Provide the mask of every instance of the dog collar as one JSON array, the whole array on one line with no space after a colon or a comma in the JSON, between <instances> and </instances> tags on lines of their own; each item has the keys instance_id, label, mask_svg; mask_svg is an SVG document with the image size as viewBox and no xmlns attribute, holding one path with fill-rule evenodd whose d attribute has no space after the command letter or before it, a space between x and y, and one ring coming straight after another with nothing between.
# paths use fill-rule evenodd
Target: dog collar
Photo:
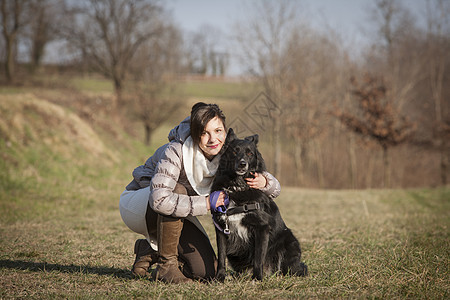
<instances>
[{"instance_id":1,"label":"dog collar","mask_svg":"<svg viewBox=\"0 0 450 300\"><path fill-rule=\"evenodd\" d=\"M251 204L245 204L241 206L234 207L227 210L226 213L228 216L231 215L242 213L250 211L262 209L259 203L253 203Z\"/></svg>"},{"instance_id":2,"label":"dog collar","mask_svg":"<svg viewBox=\"0 0 450 300\"><path fill-rule=\"evenodd\" d=\"M257 210L261 209L261 207L259 203L254 203L250 204L245 204L241 206L234 207L226 210L226 212L221 212L222 214L226 214L226 216L228 216L236 214L243 213L255 210ZM228 226L228 220L226 217L225 224L225 228L222 228L218 223L214 214L212 214L212 219L214 224L217 229L227 235L231 233Z\"/></svg>"}]
</instances>

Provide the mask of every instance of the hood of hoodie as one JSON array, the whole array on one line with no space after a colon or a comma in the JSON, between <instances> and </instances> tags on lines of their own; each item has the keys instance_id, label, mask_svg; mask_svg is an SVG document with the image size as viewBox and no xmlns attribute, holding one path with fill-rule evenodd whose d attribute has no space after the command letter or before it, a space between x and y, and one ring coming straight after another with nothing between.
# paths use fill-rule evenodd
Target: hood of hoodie
<instances>
[{"instance_id":1,"label":"hood of hoodie","mask_svg":"<svg viewBox=\"0 0 450 300\"><path fill-rule=\"evenodd\" d=\"M174 141L175 141L179 142L183 144L185 141L190 135L190 116L186 117L181 123L172 129L169 134L168 137L169 142Z\"/></svg>"}]
</instances>

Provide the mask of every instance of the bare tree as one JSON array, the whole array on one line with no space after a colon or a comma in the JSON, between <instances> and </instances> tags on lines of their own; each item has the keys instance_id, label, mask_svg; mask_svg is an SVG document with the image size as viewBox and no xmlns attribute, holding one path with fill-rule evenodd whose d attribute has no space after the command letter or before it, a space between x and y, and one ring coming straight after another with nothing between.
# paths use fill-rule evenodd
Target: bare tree
<instances>
[{"instance_id":1,"label":"bare tree","mask_svg":"<svg viewBox=\"0 0 450 300\"><path fill-rule=\"evenodd\" d=\"M26 15L28 6L28 2L25 0L0 0L0 12L2 32L5 41L6 51L5 73L7 82L12 82L14 78L16 60L18 36L19 36L20 32L26 24Z\"/></svg>"},{"instance_id":2,"label":"bare tree","mask_svg":"<svg viewBox=\"0 0 450 300\"><path fill-rule=\"evenodd\" d=\"M442 0L436 0L438 1L428 2L427 29L427 55L429 80L434 109L434 135L440 155L440 175L442 184L446 185L448 181L447 174L450 162L450 145L448 136L450 120L449 113L448 100L445 102L444 89L446 81L445 76L450 73L450 40L449 36L450 32L450 4Z\"/></svg>"},{"instance_id":3,"label":"bare tree","mask_svg":"<svg viewBox=\"0 0 450 300\"><path fill-rule=\"evenodd\" d=\"M283 97L283 92L286 88L287 81L285 79L286 70L290 67L285 59L283 51L286 45L286 41L285 37L289 36L297 21L296 16L296 12L297 8L294 2L286 1L264 1L260 2L255 2L252 6L252 10L254 14L241 21L236 27L235 32L235 36L238 46L242 53L242 60L250 73L258 78L262 84L266 93L272 101L274 101L283 113L286 101ZM273 124L272 136L273 154L273 171L275 176L281 177L281 169L282 145L281 141L282 115L278 114L272 114Z\"/></svg>"},{"instance_id":4,"label":"bare tree","mask_svg":"<svg viewBox=\"0 0 450 300\"><path fill-rule=\"evenodd\" d=\"M28 16L29 23L23 33L24 39L28 41L29 54L30 60L30 69L32 73L40 66L43 56L44 58L46 45L59 37L58 33L59 27L65 17L64 12L64 2L57 0L33 0L29 2L30 8Z\"/></svg>"},{"instance_id":5,"label":"bare tree","mask_svg":"<svg viewBox=\"0 0 450 300\"><path fill-rule=\"evenodd\" d=\"M448 38L450 31L450 7L448 1L434 0L427 1L427 14L424 19L428 22L426 30L417 27L414 19L407 9L397 0L377 0L374 12L377 16L376 21L378 25L380 38L384 47L378 48L377 58L373 59L370 69L382 74L391 87L391 92L398 108L402 110L407 109L410 114L416 115L416 119L422 123L419 129L421 135L428 135L428 137L416 140L416 144L427 148L426 151L438 149L440 157L440 175L442 183L446 184L450 156L449 145L444 137L448 113L446 113L445 78L448 73L450 60L449 51L450 42ZM428 114L424 114L426 107L434 108ZM430 103L427 99L433 99ZM427 87L423 86L426 81Z\"/></svg>"},{"instance_id":6,"label":"bare tree","mask_svg":"<svg viewBox=\"0 0 450 300\"><path fill-rule=\"evenodd\" d=\"M144 140L147 145L150 144L153 132L157 128L172 114L180 107L180 100L177 94L177 88L176 79L181 70L182 42L180 31L172 25L164 26L163 33L148 40L137 52L131 63L130 69L133 80L129 83L129 87L125 89L127 101L127 106L131 114L137 118L144 125L145 135Z\"/></svg>"},{"instance_id":7,"label":"bare tree","mask_svg":"<svg viewBox=\"0 0 450 300\"><path fill-rule=\"evenodd\" d=\"M206 74L208 67L207 46L208 48L206 37L200 32L196 32L194 33L189 33L186 40L185 44L186 50L185 50L187 70L190 73L204 75Z\"/></svg>"},{"instance_id":8,"label":"bare tree","mask_svg":"<svg viewBox=\"0 0 450 300\"><path fill-rule=\"evenodd\" d=\"M296 165L296 173L299 178L299 184L303 184L302 178L306 171L304 167L307 161L303 162L306 158L303 154L309 146L315 157L309 160L314 162L319 186L323 186L325 184L322 154L324 150L323 145L319 146L318 138L323 136L334 127L329 117L326 107L337 97L343 94L344 89L339 79L344 76L343 72L344 68L339 62L344 60L343 50L339 47L338 38L328 33L321 33L305 26L293 30L287 38L286 46L283 51L283 59L288 67L284 71L284 77L285 87L282 93L285 103L283 114L283 127L294 142L294 161Z\"/></svg>"},{"instance_id":9,"label":"bare tree","mask_svg":"<svg viewBox=\"0 0 450 300\"><path fill-rule=\"evenodd\" d=\"M150 145L154 131L172 114L181 106L181 100L174 97L174 86L163 82L148 84L141 82L132 82L129 86L130 91L126 92L125 97L129 105L128 109L133 117L134 116L141 122L144 127L144 141L146 145Z\"/></svg>"},{"instance_id":10,"label":"bare tree","mask_svg":"<svg viewBox=\"0 0 450 300\"><path fill-rule=\"evenodd\" d=\"M150 0L89 0L78 4L72 8L72 22L64 30L66 37L70 43L78 48L83 57L89 61L95 68L107 77L112 79L119 104L125 79L129 70L130 63L138 49L148 40L161 32L163 20L161 19L162 7Z\"/></svg>"},{"instance_id":11,"label":"bare tree","mask_svg":"<svg viewBox=\"0 0 450 300\"><path fill-rule=\"evenodd\" d=\"M356 79L352 78L352 83L354 87L353 93L358 104L359 112L355 110L355 113L344 112L337 110L335 114L349 129L365 138L369 138L377 142L381 147L383 151L384 175L384 187L390 187L390 170L388 150L390 148L406 142L411 139L415 129L415 124L411 123L406 117L402 116L392 104L394 102L389 96L388 91L383 81L368 75L364 79L363 83L358 83Z\"/></svg>"},{"instance_id":12,"label":"bare tree","mask_svg":"<svg viewBox=\"0 0 450 300\"><path fill-rule=\"evenodd\" d=\"M378 29L378 35L381 47L375 43L374 48L376 50L375 55L371 58L372 64L370 68L373 72L385 74L385 80L391 84L391 92L395 95L396 105L400 108L414 97L414 90L425 77L424 68L427 62L422 59L423 53L416 51L415 45L417 44L420 31L416 26L416 21L407 8L403 7L400 1L396 0L377 0L372 11L374 18L374 22Z\"/></svg>"},{"instance_id":13,"label":"bare tree","mask_svg":"<svg viewBox=\"0 0 450 300\"><path fill-rule=\"evenodd\" d=\"M188 72L191 73L203 75L209 74L213 75L224 75L224 73L228 64L227 55L223 45L221 43L224 34L220 29L208 24L203 24L197 31L188 33L185 42L185 58Z\"/></svg>"}]
</instances>

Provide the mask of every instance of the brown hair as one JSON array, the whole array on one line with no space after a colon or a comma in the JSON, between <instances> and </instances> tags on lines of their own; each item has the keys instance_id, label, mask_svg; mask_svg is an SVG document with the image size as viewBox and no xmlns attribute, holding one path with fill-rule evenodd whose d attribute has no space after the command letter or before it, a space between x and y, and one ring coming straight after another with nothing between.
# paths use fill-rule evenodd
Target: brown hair
<instances>
[{"instance_id":1,"label":"brown hair","mask_svg":"<svg viewBox=\"0 0 450 300\"><path fill-rule=\"evenodd\" d=\"M193 140L195 144L199 144L201 136L208 122L216 117L218 117L222 122L224 126L226 132L225 117L222 111L217 104L208 104L201 102L197 102L199 103L194 104L191 111L190 126L190 133Z\"/></svg>"}]
</instances>

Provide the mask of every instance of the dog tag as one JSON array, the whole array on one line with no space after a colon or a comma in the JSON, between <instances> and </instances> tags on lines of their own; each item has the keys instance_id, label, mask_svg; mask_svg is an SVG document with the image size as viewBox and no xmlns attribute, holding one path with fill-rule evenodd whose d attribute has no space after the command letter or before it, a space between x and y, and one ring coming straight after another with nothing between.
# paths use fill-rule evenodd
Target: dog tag
<instances>
[{"instance_id":1,"label":"dog tag","mask_svg":"<svg viewBox=\"0 0 450 300\"><path fill-rule=\"evenodd\" d=\"M229 235L230 233L229 227L228 226L228 222L226 222L225 225L225 227L223 231L224 233L225 234Z\"/></svg>"}]
</instances>

